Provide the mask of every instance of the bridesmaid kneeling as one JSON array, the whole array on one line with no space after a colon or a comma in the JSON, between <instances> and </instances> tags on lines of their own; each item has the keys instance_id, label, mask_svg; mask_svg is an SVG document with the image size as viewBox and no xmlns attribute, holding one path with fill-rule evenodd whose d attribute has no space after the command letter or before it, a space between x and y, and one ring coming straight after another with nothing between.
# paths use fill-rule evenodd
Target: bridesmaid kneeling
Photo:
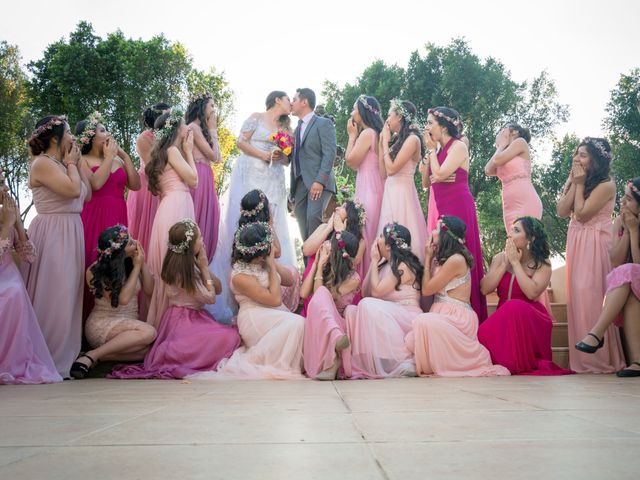
<instances>
[{"instance_id":1,"label":"bridesmaid kneeling","mask_svg":"<svg viewBox=\"0 0 640 480\"><path fill-rule=\"evenodd\" d=\"M492 364L489 352L479 342L477 337L478 325L478 318L470 303L471 293L471 269L473 265L473 257L465 245L466 226L462 220L454 216L443 216L437 224L437 228L428 239L425 254L426 266L422 281L422 296L435 295L435 300L429 312L418 316L413 322L413 330L406 338L407 347L415 353L416 370L419 375L436 375L448 377L509 375L508 370L501 366Z\"/></svg>"},{"instance_id":2,"label":"bridesmaid kneeling","mask_svg":"<svg viewBox=\"0 0 640 480\"><path fill-rule=\"evenodd\" d=\"M97 261L91 264L86 273L86 282L90 290L95 296L95 304L85 324L85 335L89 344L93 349L81 354L71 367L69 376L82 380L99 360L124 361L138 361L143 359L156 335L156 328L139 320L138 305L138 294L141 288L147 297L152 296L154 280L144 262L144 251L138 242L130 237L126 226L116 225L103 231L100 235L97 246Z\"/></svg>"},{"instance_id":3,"label":"bridesmaid kneeling","mask_svg":"<svg viewBox=\"0 0 640 480\"><path fill-rule=\"evenodd\" d=\"M304 340L304 364L307 375L318 380L334 380L340 365L339 358L340 352L349 346L344 317L344 309L353 302L353 298L359 293L361 279L354 267L354 259L358 251L359 240L349 231L333 233L331 240L324 243L319 251L318 258L314 260L308 275L303 283L300 295L303 299L310 298L307 311Z\"/></svg>"},{"instance_id":4,"label":"bridesmaid kneeling","mask_svg":"<svg viewBox=\"0 0 640 480\"><path fill-rule=\"evenodd\" d=\"M168 248L163 262L161 277L166 286L169 305L162 318L156 342L146 356L142 365L120 367L111 374L110 378L142 378L179 379L196 372L215 369L221 360L230 356L241 342L236 329L217 323L204 309L204 304L214 303L216 294L221 289L219 280L211 275L207 268L209 263L201 233L196 223L190 219L185 219L173 225L169 231L168 240Z\"/></svg>"}]
</instances>

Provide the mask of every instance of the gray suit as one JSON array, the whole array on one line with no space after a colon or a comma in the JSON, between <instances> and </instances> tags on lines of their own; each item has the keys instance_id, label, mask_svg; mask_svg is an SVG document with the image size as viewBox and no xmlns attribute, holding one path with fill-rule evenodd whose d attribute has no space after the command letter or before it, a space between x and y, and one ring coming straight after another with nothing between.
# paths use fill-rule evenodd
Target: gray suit
<instances>
[{"instance_id":1,"label":"gray suit","mask_svg":"<svg viewBox=\"0 0 640 480\"><path fill-rule=\"evenodd\" d=\"M300 171L296 171L294 150L291 166L291 197L295 203L294 211L303 240L307 239L310 234L322 223L323 212L336 188L333 166L336 154L336 137L335 128L331 120L313 115L305 129L301 145L294 147L299 150L299 157ZM309 197L309 190L314 182L319 182L325 187L320 199L312 201ZM299 126L295 132L297 139Z\"/></svg>"}]
</instances>

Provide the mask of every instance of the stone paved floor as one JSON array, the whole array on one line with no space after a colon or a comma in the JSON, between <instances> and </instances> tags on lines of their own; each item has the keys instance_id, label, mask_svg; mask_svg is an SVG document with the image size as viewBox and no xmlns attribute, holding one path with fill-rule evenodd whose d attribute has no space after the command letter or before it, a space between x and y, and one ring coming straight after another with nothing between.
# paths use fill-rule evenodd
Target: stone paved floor
<instances>
[{"instance_id":1,"label":"stone paved floor","mask_svg":"<svg viewBox=\"0 0 640 480\"><path fill-rule=\"evenodd\" d=\"M190 382L172 381L119 381L100 379L69 381L57 385L0 387L0 479L118 479L395 479L480 478L503 479L640 479L640 379L619 379L612 375L567 377L533 377L444 379L440 378L333 382L299 381Z\"/></svg>"}]
</instances>

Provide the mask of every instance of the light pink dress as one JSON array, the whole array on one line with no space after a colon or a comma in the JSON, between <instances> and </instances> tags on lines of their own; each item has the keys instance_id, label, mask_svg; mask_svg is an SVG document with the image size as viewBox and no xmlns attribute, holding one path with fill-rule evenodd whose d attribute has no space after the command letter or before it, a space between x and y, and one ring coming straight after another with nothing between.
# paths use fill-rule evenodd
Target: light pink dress
<instances>
[{"instance_id":1,"label":"light pink dress","mask_svg":"<svg viewBox=\"0 0 640 480\"><path fill-rule=\"evenodd\" d=\"M542 217L543 210L542 203L531 181L531 162L523 157L517 156L504 164L497 167L496 172L502 184L503 219L506 231L509 232L514 221L518 218L524 216L530 216L540 220Z\"/></svg>"},{"instance_id":2,"label":"light pink dress","mask_svg":"<svg viewBox=\"0 0 640 480\"><path fill-rule=\"evenodd\" d=\"M613 290L618 288L628 283L632 293L638 299L640 299L640 264L632 263L626 263L615 268L608 274L606 280L607 290L607 294ZM622 314L619 314L614 323L616 326L620 327L624 326L624 318Z\"/></svg>"},{"instance_id":3,"label":"light pink dress","mask_svg":"<svg viewBox=\"0 0 640 480\"><path fill-rule=\"evenodd\" d=\"M347 333L352 345L342 352L342 366L345 378L373 378L396 377L404 375L415 375L413 355L405 346L405 336L411 331L413 319L423 312L420 307L420 291L408 284L402 284L381 299L370 297L363 298L357 306L349 305L345 310ZM387 263L380 272L382 278L393 274Z\"/></svg>"},{"instance_id":4,"label":"light pink dress","mask_svg":"<svg viewBox=\"0 0 640 480\"><path fill-rule=\"evenodd\" d=\"M566 284L569 345L574 345L586 335L597 321L601 310L606 289L606 278L611 269L611 263L609 253L612 241L612 223L611 216L615 201L613 197L595 216L585 223L578 222L573 214L568 229L566 249ZM606 330L604 346L594 354L589 354L570 348L570 368L578 373L612 373L625 367L618 330L613 324Z\"/></svg>"},{"instance_id":5,"label":"light pink dress","mask_svg":"<svg viewBox=\"0 0 640 480\"><path fill-rule=\"evenodd\" d=\"M44 186L32 187L33 200L38 214L30 223L28 234L39 255L30 265L25 266L24 273L26 288L30 298L44 337L59 374L63 377L69 377L69 370L80 351L82 334L82 306L84 282L84 234L82 221L80 217L87 192L86 185L82 181L80 197L66 198ZM66 168L56 162L57 168L66 175Z\"/></svg>"},{"instance_id":6,"label":"light pink dress","mask_svg":"<svg viewBox=\"0 0 640 480\"><path fill-rule=\"evenodd\" d=\"M478 318L470 304L448 296L448 292L471 281L470 269L464 276L450 281L436 296L430 311L416 317L413 322L413 330L406 338L407 348L414 352L417 374L421 376L432 375L447 377L510 375L509 370L501 365L493 365L489 351L477 340Z\"/></svg>"},{"instance_id":7,"label":"light pink dress","mask_svg":"<svg viewBox=\"0 0 640 480\"><path fill-rule=\"evenodd\" d=\"M166 292L166 286L161 279L162 264L166 255L168 244L168 231L177 222L187 218L195 220L194 206L189 187L186 184L174 169L170 168L163 173L159 179L161 198L151 232L147 262L149 268L155 279L155 285L147 317L147 322L158 329L162 317L168 305L168 300Z\"/></svg>"},{"instance_id":8,"label":"light pink dress","mask_svg":"<svg viewBox=\"0 0 640 480\"><path fill-rule=\"evenodd\" d=\"M13 260L11 253L13 248L23 262L32 262L37 257L32 241L18 241L15 230L11 229L8 238L0 239L0 384L32 384L61 382L62 378L58 373L41 331L22 278Z\"/></svg>"},{"instance_id":9,"label":"light pink dress","mask_svg":"<svg viewBox=\"0 0 640 480\"><path fill-rule=\"evenodd\" d=\"M305 319L299 315L290 312L284 304L277 307L269 307L258 303L238 292L231 281L230 287L239 305L237 324L243 345L230 358L221 361L217 371L196 374L191 378L200 379L303 379L302 368L302 354ZM262 266L237 262L232 266L231 279L239 273L254 276L262 287L268 287L269 282L268 273Z\"/></svg>"},{"instance_id":10,"label":"light pink dress","mask_svg":"<svg viewBox=\"0 0 640 480\"><path fill-rule=\"evenodd\" d=\"M309 377L313 378L323 371L328 369L334 365L337 359L335 348L337 340L346 333L346 324L343 316L347 306L352 304L354 297L360 292L359 288L334 300L333 296L327 288L323 286L314 293L309 304L305 323L304 344L304 365L306 373ZM360 279L358 273L354 271L353 275Z\"/></svg>"},{"instance_id":11,"label":"light pink dress","mask_svg":"<svg viewBox=\"0 0 640 480\"><path fill-rule=\"evenodd\" d=\"M414 179L417 163L410 159L396 174L387 177L384 186L384 191L376 236L381 235L384 225L394 221L410 230L411 236L411 250L423 263L424 253L427 236L427 227L417 192Z\"/></svg>"},{"instance_id":12,"label":"light pink dress","mask_svg":"<svg viewBox=\"0 0 640 480\"><path fill-rule=\"evenodd\" d=\"M366 222L364 228L363 237L365 241L365 251L359 272L362 276L368 271L370 260L370 253L371 245L377 240L381 205L384 191L384 180L380 174L378 157L377 152L378 135L375 134L371 146L357 169L355 192L355 199L359 201L363 206L366 214Z\"/></svg>"}]
</instances>

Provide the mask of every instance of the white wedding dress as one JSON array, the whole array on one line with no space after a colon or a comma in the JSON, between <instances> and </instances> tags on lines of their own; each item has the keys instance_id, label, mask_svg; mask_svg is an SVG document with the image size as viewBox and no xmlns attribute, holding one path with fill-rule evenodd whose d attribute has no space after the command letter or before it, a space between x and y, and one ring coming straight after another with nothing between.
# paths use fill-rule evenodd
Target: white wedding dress
<instances>
[{"instance_id":1,"label":"white wedding dress","mask_svg":"<svg viewBox=\"0 0 640 480\"><path fill-rule=\"evenodd\" d=\"M273 214L273 225L281 245L281 255L277 262L283 265L297 265L296 255L289 233L287 204L288 194L285 182L285 166L277 163L269 164L253 156L242 154L234 160L227 190L220 199L221 211L218 242L215 254L210 263L209 268L222 282L222 293L216 297L216 303L204 306L219 323L230 323L233 316L237 314L238 306L230 290L231 264L231 256L234 236L237 228L240 215L240 203L243 196L253 189L260 189L266 194ZM253 132L249 142L254 148L264 151L271 151L276 145L268 138L273 131L264 124L259 117L252 116L244 122L239 135Z\"/></svg>"}]
</instances>

